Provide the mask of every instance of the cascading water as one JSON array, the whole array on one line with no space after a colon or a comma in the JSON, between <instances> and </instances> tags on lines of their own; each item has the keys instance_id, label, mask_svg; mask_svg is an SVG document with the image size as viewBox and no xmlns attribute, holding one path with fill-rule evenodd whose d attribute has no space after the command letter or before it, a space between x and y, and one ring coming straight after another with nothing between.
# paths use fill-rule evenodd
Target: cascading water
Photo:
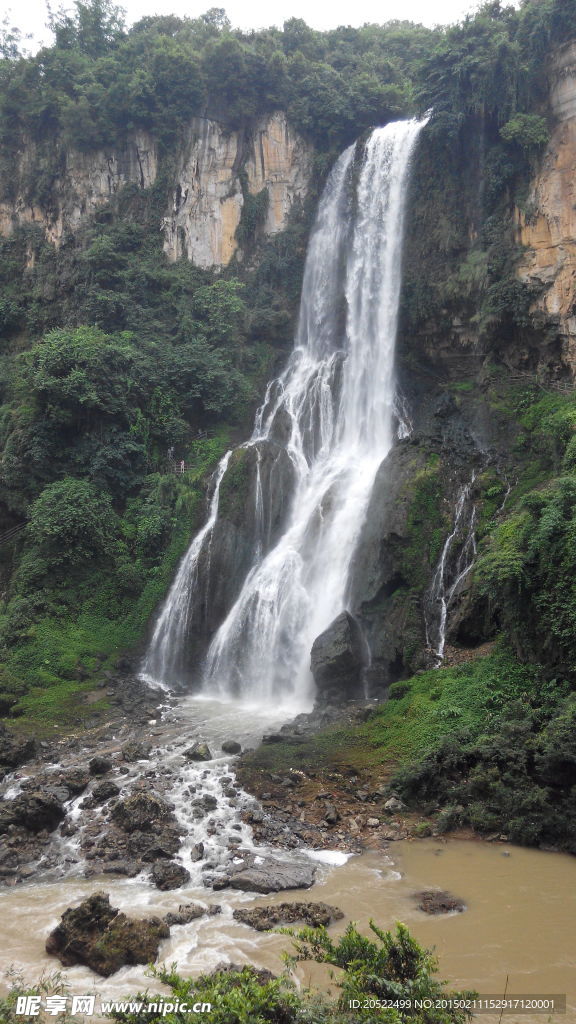
<instances>
[{"instance_id":1,"label":"cascading water","mask_svg":"<svg viewBox=\"0 0 576 1024\"><path fill-rule=\"evenodd\" d=\"M444 543L438 564L433 577L429 595L429 606L430 612L426 623L427 645L434 654L439 664L444 658L448 613L459 588L472 569L476 555L476 507L469 499L475 478L474 472L469 482L460 489L456 502L453 527Z\"/></svg>"},{"instance_id":2,"label":"cascading water","mask_svg":"<svg viewBox=\"0 0 576 1024\"><path fill-rule=\"evenodd\" d=\"M268 443L278 443L279 426L294 473L291 508L282 534L270 550L257 542L252 564L239 595L213 639L204 665L203 694L261 704L288 703L304 706L310 703L312 684L309 669L310 648L314 640L346 606L349 570L379 464L392 446L394 409L394 356L401 278L403 224L410 160L423 121L396 122L373 131L361 153L352 145L338 160L326 185L308 248L295 348L283 376L270 384L249 445L258 449L254 505L259 532L266 503L260 471L260 452ZM209 540L218 514L218 494L229 454L219 468L210 517L185 557L161 613L144 668L146 676L168 683L174 680L197 582L195 576L200 551Z\"/></svg>"}]
</instances>

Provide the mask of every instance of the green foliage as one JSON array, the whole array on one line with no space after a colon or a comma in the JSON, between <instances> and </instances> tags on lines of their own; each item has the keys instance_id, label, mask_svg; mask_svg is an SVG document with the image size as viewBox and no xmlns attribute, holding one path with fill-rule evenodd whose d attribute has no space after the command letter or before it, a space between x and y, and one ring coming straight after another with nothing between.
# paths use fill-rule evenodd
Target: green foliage
<instances>
[{"instance_id":1,"label":"green foliage","mask_svg":"<svg viewBox=\"0 0 576 1024\"><path fill-rule=\"evenodd\" d=\"M367 938L359 933L354 924L349 924L343 936L333 942L325 928L307 928L296 933L295 954L289 962L310 961L332 965L343 970L343 978L338 982L341 989L339 1007L349 1011L352 1001L365 1002L407 1000L412 1004L409 1011L370 1009L370 1021L392 1022L406 1020L425 1022L429 1020L427 1008L420 1011L413 1006L416 1000L441 1000L445 993L443 983L432 977L437 971L437 961L430 951L422 948L410 934L405 925L397 924L395 932L385 932L370 921L370 928L377 941ZM470 1018L468 1013L454 1009L434 1010L433 1020L441 1024L460 1024ZM450 993L454 1000L458 999L459 993Z\"/></svg>"},{"instance_id":2,"label":"green foliage","mask_svg":"<svg viewBox=\"0 0 576 1024\"><path fill-rule=\"evenodd\" d=\"M482 731L461 730L443 738L436 747L419 761L400 771L393 780L394 787L410 802L430 807L439 804L445 807L442 817L443 826L448 829L467 824L481 832L503 831L512 841L527 845L554 844L576 853L576 829L574 825L574 794L576 790L576 700L573 696L563 701L559 698L563 689L557 686L555 711L531 707L526 697L513 702Z\"/></svg>"},{"instance_id":3,"label":"green foliage","mask_svg":"<svg viewBox=\"0 0 576 1024\"><path fill-rule=\"evenodd\" d=\"M305 960L337 966L344 972L338 982L342 995L338 1001L309 991L297 992L285 975L277 978L263 976L253 968L221 970L193 979L182 978L174 969L152 969L151 976L170 988L171 996L140 995L134 1001L148 1003L208 1003L213 1024L342 1024L344 1012L348 1024L401 1024L408 1021L418 1024L463 1024L470 1017L463 1011L431 1008L416 1010L362 1008L355 1010L349 1006L348 999L449 1000L464 994L446 991L445 983L435 979L438 964L432 954L417 943L403 924L398 924L395 932L384 932L371 922L371 930L377 941L364 937L352 923L340 939L333 943L324 928L302 930L296 933L283 929L294 938L295 954L287 958L289 963ZM158 1024L162 1021L175 1024L183 1019L181 1012L161 1010L146 1012L115 1011L109 1016L123 1024Z\"/></svg>"},{"instance_id":4,"label":"green foliage","mask_svg":"<svg viewBox=\"0 0 576 1024\"><path fill-rule=\"evenodd\" d=\"M70 990L65 976L60 971L44 972L32 987L27 985L22 974L10 968L5 977L10 986L8 993L0 997L0 1021L4 1024L18 1024L22 1019L22 1013L16 1013L17 1000L21 996L41 996L41 1005L35 1019L40 1024L45 1024L54 1019L54 1015L47 1012L43 1005L47 997L56 996L64 996L68 999ZM70 1015L66 1008L62 1013L58 1014L61 1024L71 1024L77 1018Z\"/></svg>"},{"instance_id":5,"label":"green foliage","mask_svg":"<svg viewBox=\"0 0 576 1024\"><path fill-rule=\"evenodd\" d=\"M48 486L33 504L30 511L29 532L34 546L46 560L47 572L56 566L80 561L101 555L109 550L118 531L118 525L108 495L100 493L87 481L66 478Z\"/></svg>"},{"instance_id":6,"label":"green foliage","mask_svg":"<svg viewBox=\"0 0 576 1024\"><path fill-rule=\"evenodd\" d=\"M505 141L517 143L524 149L531 150L540 148L547 143L549 135L547 124L544 118L535 114L518 113L500 129L500 135Z\"/></svg>"}]
</instances>

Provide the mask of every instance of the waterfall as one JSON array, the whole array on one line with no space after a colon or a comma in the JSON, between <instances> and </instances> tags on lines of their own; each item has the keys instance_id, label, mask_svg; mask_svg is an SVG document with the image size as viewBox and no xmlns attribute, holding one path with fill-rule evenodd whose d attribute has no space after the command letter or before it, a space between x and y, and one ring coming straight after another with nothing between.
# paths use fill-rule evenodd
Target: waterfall
<instances>
[{"instance_id":1,"label":"waterfall","mask_svg":"<svg viewBox=\"0 0 576 1024\"><path fill-rule=\"evenodd\" d=\"M452 530L446 539L432 581L429 594L430 613L426 623L426 633L427 645L433 652L439 664L444 656L448 612L461 584L472 569L476 555L476 507L470 500L470 494L475 478L474 472L470 481L460 489L456 503Z\"/></svg>"},{"instance_id":2,"label":"waterfall","mask_svg":"<svg viewBox=\"0 0 576 1024\"><path fill-rule=\"evenodd\" d=\"M228 465L231 452L227 452L220 462L215 475L214 488L206 523L194 538L180 564L166 600L162 606L142 668L143 678L156 684L170 685L177 681L184 661L183 638L186 634L191 609L198 583L198 563L205 544L210 542L218 511L220 484Z\"/></svg>"},{"instance_id":3,"label":"waterfall","mask_svg":"<svg viewBox=\"0 0 576 1024\"><path fill-rule=\"evenodd\" d=\"M410 160L423 121L396 122L373 131L364 147L354 144L336 161L323 194L308 247L295 347L283 375L269 385L248 446L256 446L258 457L254 509L260 534L266 502L260 470L260 453L267 444L278 443L278 426L295 475L290 508L283 531L270 550L260 541L255 547L252 566L236 600L212 640L203 669L203 693L207 696L265 704L291 703L302 707L311 703L313 687L309 669L311 643L346 606L349 571L377 470L394 442L394 357L401 278L403 224ZM218 489L227 467L220 467L208 523L193 542L182 563L159 618L144 670L155 679L172 679L195 590L199 551L209 541L218 513Z\"/></svg>"}]
</instances>

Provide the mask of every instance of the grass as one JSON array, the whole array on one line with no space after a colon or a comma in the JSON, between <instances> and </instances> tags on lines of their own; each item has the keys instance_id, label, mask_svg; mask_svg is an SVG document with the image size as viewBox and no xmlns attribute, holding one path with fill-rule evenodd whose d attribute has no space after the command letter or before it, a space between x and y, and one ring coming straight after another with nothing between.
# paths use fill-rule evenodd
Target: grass
<instances>
[{"instance_id":1,"label":"grass","mask_svg":"<svg viewBox=\"0 0 576 1024\"><path fill-rule=\"evenodd\" d=\"M246 760L246 771L280 772L306 764L322 770L349 768L362 772L389 770L408 763L422 755L453 729L471 727L481 733L490 727L491 720L507 704L529 692L537 692L539 677L536 669L519 663L503 644L498 644L488 655L455 667L427 671L401 683L404 696L381 704L367 722L356 724L335 724L303 742L264 744Z\"/></svg>"}]
</instances>

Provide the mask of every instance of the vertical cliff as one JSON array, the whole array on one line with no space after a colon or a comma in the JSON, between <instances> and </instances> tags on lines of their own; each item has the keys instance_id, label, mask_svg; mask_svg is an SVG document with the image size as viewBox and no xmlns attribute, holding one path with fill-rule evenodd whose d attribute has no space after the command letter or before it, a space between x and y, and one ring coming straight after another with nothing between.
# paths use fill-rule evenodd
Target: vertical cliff
<instances>
[{"instance_id":1,"label":"vertical cliff","mask_svg":"<svg viewBox=\"0 0 576 1024\"><path fill-rule=\"evenodd\" d=\"M538 173L532 183L525 211L517 210L517 238L527 250L518 268L519 278L538 289L532 311L553 318L557 322L564 349L562 358L572 371L576 371L576 319L575 300L576 268L576 44L572 42L556 53L551 66L550 105L555 124Z\"/></svg>"},{"instance_id":2,"label":"vertical cliff","mask_svg":"<svg viewBox=\"0 0 576 1024\"><path fill-rule=\"evenodd\" d=\"M236 235L245 201L244 190L254 195L267 188L268 202L263 229L265 234L272 234L285 228L292 204L305 196L311 174L312 150L289 126L283 113L279 112L259 119L253 129L230 131L219 123L205 119L194 119L181 155L171 211L164 221L165 251L172 260L184 255L203 268L227 265L239 246Z\"/></svg>"},{"instance_id":3,"label":"vertical cliff","mask_svg":"<svg viewBox=\"0 0 576 1024\"><path fill-rule=\"evenodd\" d=\"M161 223L165 251L170 261L184 256L203 268L226 266L239 246L237 234L247 196L266 192L261 230L267 236L285 228L292 205L305 197L312 172L312 148L290 128L282 111L259 118L252 127L232 131L217 121L194 117L180 141L171 165L176 167L170 205ZM74 235L84 222L127 184L146 191L158 180L159 160L157 141L145 131L131 134L121 146L105 150L82 152L55 147L50 156L40 153L36 144L29 140L19 152L12 174L0 182L0 234L6 236L25 223L41 225L48 240L58 247L67 233ZM38 188L39 170L45 175L42 190Z\"/></svg>"}]
</instances>

